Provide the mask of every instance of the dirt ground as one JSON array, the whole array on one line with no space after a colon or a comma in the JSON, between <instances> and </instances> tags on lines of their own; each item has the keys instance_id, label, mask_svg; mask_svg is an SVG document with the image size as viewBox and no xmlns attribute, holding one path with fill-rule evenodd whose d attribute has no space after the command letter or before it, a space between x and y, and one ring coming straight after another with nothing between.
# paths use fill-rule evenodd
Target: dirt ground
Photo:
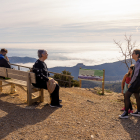
<instances>
[{"instance_id":1,"label":"dirt ground","mask_svg":"<svg viewBox=\"0 0 140 140\"><path fill-rule=\"evenodd\" d=\"M140 118L131 116L127 119L119 119L118 116L122 113L120 110L123 106L123 97L121 93L118 94L113 92L105 92L105 95L97 95L97 89L71 88L60 88L60 98L62 101L63 108L51 108L48 103L50 102L49 95L47 91L45 91L45 101L42 103L36 103L31 106L27 106L26 102L26 98L27 94L23 91L20 88L16 87L17 92L14 94L10 94L10 87L5 87L3 91L0 95L0 139L3 140L93 140L91 139L98 140L140 140ZM133 107L136 107L134 98L133 100Z\"/></svg>"}]
</instances>

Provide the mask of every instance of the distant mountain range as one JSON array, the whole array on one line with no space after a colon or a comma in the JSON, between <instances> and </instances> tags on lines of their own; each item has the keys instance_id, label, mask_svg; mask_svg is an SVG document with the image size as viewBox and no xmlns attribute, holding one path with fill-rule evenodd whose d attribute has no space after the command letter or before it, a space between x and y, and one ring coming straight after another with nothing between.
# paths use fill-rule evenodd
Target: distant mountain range
<instances>
[{"instance_id":1,"label":"distant mountain range","mask_svg":"<svg viewBox=\"0 0 140 140\"><path fill-rule=\"evenodd\" d=\"M72 73L70 74L76 78L73 79L78 79L79 70L80 66L81 68L92 69L102 70L105 69L105 81L109 81L122 80L123 76L127 73L128 69L126 67L122 62L118 61L117 62L111 63L105 63L100 65L90 66L86 66L82 63L78 63L76 66L70 67L59 67L49 68L49 71L60 73L64 70L66 70Z\"/></svg>"},{"instance_id":2,"label":"distant mountain range","mask_svg":"<svg viewBox=\"0 0 140 140\"><path fill-rule=\"evenodd\" d=\"M121 63L123 62L118 61L117 62L109 63L105 63L100 65L90 66L86 66L82 63L78 63L76 66L70 67L59 67L49 68L49 71L60 73L64 70L66 70L72 73L70 74L75 77L74 78L74 79L78 79L79 70L80 66L81 68L92 69L102 70L105 69L105 81L109 81L122 80L123 77L128 70L125 65L125 64ZM9 57L10 64L11 63L34 63L36 60L36 58L26 57Z\"/></svg>"},{"instance_id":3,"label":"distant mountain range","mask_svg":"<svg viewBox=\"0 0 140 140\"><path fill-rule=\"evenodd\" d=\"M12 57L8 57L11 64L12 63L34 63L37 59L36 58L26 57L20 57L14 56Z\"/></svg>"}]
</instances>

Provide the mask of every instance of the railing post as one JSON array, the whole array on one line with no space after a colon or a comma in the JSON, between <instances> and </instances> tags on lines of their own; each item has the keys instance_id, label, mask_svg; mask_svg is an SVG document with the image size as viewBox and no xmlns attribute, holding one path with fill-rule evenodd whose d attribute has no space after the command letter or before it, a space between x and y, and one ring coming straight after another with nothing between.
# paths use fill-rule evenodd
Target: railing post
<instances>
[{"instance_id":1,"label":"railing post","mask_svg":"<svg viewBox=\"0 0 140 140\"><path fill-rule=\"evenodd\" d=\"M82 80L79 81L80 89L82 86Z\"/></svg>"},{"instance_id":2,"label":"railing post","mask_svg":"<svg viewBox=\"0 0 140 140\"><path fill-rule=\"evenodd\" d=\"M69 87L71 87L71 77L69 77Z\"/></svg>"},{"instance_id":3,"label":"railing post","mask_svg":"<svg viewBox=\"0 0 140 140\"><path fill-rule=\"evenodd\" d=\"M102 86L102 93L104 96L104 87L105 75L105 69L103 69L103 73Z\"/></svg>"},{"instance_id":4,"label":"railing post","mask_svg":"<svg viewBox=\"0 0 140 140\"><path fill-rule=\"evenodd\" d=\"M20 66L18 66L18 70L20 70Z\"/></svg>"}]
</instances>

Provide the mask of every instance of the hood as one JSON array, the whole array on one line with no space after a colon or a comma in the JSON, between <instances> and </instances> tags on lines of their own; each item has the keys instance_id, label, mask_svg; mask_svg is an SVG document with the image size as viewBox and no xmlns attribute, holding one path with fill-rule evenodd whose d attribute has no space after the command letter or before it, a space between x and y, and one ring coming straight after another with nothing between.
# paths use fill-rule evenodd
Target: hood
<instances>
[{"instance_id":1,"label":"hood","mask_svg":"<svg viewBox=\"0 0 140 140\"><path fill-rule=\"evenodd\" d=\"M1 53L0 55L0 59L4 58L4 57Z\"/></svg>"}]
</instances>

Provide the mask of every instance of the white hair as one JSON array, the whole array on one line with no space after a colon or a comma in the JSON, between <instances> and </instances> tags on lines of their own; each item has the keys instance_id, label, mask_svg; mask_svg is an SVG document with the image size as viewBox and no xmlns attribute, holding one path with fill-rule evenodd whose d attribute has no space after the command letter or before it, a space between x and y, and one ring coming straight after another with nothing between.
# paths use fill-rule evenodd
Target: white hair
<instances>
[{"instance_id":1,"label":"white hair","mask_svg":"<svg viewBox=\"0 0 140 140\"><path fill-rule=\"evenodd\" d=\"M46 53L46 50L38 50L38 57L41 58L43 56L41 55Z\"/></svg>"}]
</instances>

